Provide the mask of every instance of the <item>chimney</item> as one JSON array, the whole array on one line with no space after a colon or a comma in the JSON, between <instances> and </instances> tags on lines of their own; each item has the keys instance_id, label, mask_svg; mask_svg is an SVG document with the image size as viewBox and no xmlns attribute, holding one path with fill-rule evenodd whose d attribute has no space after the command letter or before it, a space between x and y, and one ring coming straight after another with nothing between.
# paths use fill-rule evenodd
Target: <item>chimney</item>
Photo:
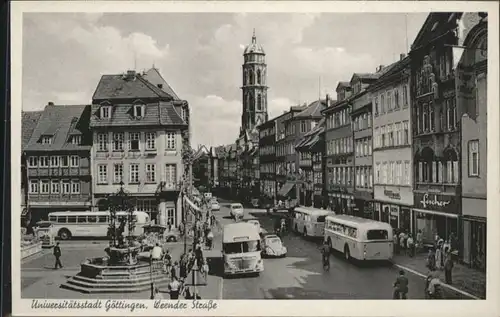
<instances>
[{"instance_id":1,"label":"chimney","mask_svg":"<svg viewBox=\"0 0 500 317\"><path fill-rule=\"evenodd\" d=\"M126 79L133 79L131 80L135 79L136 74L135 70L128 70L127 73L126 77L128 78Z\"/></svg>"},{"instance_id":2,"label":"chimney","mask_svg":"<svg viewBox=\"0 0 500 317\"><path fill-rule=\"evenodd\" d=\"M384 65L380 65L376 68L376 72L377 72L381 71L384 67Z\"/></svg>"},{"instance_id":3,"label":"chimney","mask_svg":"<svg viewBox=\"0 0 500 317\"><path fill-rule=\"evenodd\" d=\"M326 104L328 108L330 105L330 98L329 94L326 94Z\"/></svg>"},{"instance_id":4,"label":"chimney","mask_svg":"<svg viewBox=\"0 0 500 317\"><path fill-rule=\"evenodd\" d=\"M406 56L406 54L402 53L400 55L400 61L404 59Z\"/></svg>"},{"instance_id":5,"label":"chimney","mask_svg":"<svg viewBox=\"0 0 500 317\"><path fill-rule=\"evenodd\" d=\"M49 101L48 104L48 106L54 106L54 103L51 101Z\"/></svg>"},{"instance_id":6,"label":"chimney","mask_svg":"<svg viewBox=\"0 0 500 317\"><path fill-rule=\"evenodd\" d=\"M163 88L163 85L162 84L158 84L157 87L161 89Z\"/></svg>"}]
</instances>

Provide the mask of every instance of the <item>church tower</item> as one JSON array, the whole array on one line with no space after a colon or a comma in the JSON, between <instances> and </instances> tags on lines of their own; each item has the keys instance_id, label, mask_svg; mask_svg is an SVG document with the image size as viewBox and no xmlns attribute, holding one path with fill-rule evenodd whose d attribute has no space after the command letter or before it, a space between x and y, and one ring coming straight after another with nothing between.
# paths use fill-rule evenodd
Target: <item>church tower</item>
<instances>
[{"instance_id":1,"label":"church tower","mask_svg":"<svg viewBox=\"0 0 500 317\"><path fill-rule=\"evenodd\" d=\"M253 130L255 127L268 120L267 103L267 66L265 62L265 53L261 45L260 46L257 42L254 28L252 39L252 43L245 48L244 53L244 63L242 67L243 74L242 99L243 106L241 128L241 133Z\"/></svg>"}]
</instances>

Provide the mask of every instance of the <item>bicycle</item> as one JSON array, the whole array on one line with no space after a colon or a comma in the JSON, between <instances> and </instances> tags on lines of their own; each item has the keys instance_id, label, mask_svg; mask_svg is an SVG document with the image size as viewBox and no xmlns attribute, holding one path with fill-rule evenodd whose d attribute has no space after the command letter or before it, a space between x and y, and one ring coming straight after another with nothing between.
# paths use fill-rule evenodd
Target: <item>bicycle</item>
<instances>
[{"instance_id":1,"label":"bicycle","mask_svg":"<svg viewBox=\"0 0 500 317\"><path fill-rule=\"evenodd\" d=\"M328 256L323 256L323 268L325 271L329 271L330 267L330 263L329 258Z\"/></svg>"}]
</instances>

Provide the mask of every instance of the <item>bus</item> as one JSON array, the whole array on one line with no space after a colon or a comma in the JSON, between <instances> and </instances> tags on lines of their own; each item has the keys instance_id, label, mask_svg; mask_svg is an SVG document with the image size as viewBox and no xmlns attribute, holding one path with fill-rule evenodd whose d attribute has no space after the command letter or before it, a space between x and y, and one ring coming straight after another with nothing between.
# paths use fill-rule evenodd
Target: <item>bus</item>
<instances>
[{"instance_id":1,"label":"bus","mask_svg":"<svg viewBox=\"0 0 500 317\"><path fill-rule=\"evenodd\" d=\"M324 237L324 232L325 220L327 216L333 214L333 212L326 210L300 206L295 208L293 212L293 216L292 227L295 232L301 234L305 237Z\"/></svg>"},{"instance_id":2,"label":"bus","mask_svg":"<svg viewBox=\"0 0 500 317\"><path fill-rule=\"evenodd\" d=\"M390 224L363 218L346 215L331 215L326 218L325 234L324 237L331 250L336 250L344 253L346 260L354 259L359 260L391 260L393 256L393 231Z\"/></svg>"},{"instance_id":3,"label":"bus","mask_svg":"<svg viewBox=\"0 0 500 317\"><path fill-rule=\"evenodd\" d=\"M110 223L110 211L99 211L95 212L89 211L80 212L66 211L62 212L55 212L49 213L49 220L54 226L53 230L61 240L67 240L73 237L90 237L103 238L107 236L108 230ZM139 235L143 233L143 226L150 224L150 217L146 212L134 211L133 214L133 220L135 224L135 228L132 235ZM117 226L123 218L128 219L128 213L124 211L117 212ZM128 235L128 225L125 229L125 234Z\"/></svg>"},{"instance_id":4,"label":"bus","mask_svg":"<svg viewBox=\"0 0 500 317\"><path fill-rule=\"evenodd\" d=\"M223 229L222 250L222 254L224 265L224 275L231 275L253 273L259 274L264 271L264 265L261 256L261 245L259 232L256 229L254 224L244 222L225 225Z\"/></svg>"}]
</instances>

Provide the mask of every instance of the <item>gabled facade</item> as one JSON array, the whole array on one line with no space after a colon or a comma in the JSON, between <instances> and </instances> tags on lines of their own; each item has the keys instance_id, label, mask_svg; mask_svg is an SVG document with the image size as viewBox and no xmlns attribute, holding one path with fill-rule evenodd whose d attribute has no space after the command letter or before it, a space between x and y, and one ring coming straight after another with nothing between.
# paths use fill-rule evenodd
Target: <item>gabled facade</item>
<instances>
[{"instance_id":1,"label":"gabled facade","mask_svg":"<svg viewBox=\"0 0 500 317\"><path fill-rule=\"evenodd\" d=\"M182 221L181 206L179 195L181 179L187 181L190 174L188 167L184 166L183 153L191 150L189 143L189 107L187 101L181 100L174 94L168 94L165 84L159 83L153 84L146 79L149 75L144 76L133 71L129 71L124 75L102 75L93 97L90 123L93 144L92 151L93 188L95 209L106 210L106 196L117 192L122 184L131 197L136 199L136 210L148 212L156 223L177 225Z\"/></svg>"},{"instance_id":2,"label":"gabled facade","mask_svg":"<svg viewBox=\"0 0 500 317\"><path fill-rule=\"evenodd\" d=\"M90 210L92 201L91 188L91 175L90 162L91 136L88 125L90 117L91 107L87 105L75 105L67 106L55 105L50 102L37 118L36 125L33 129L30 137L24 147L24 153L27 169L26 175L28 188L27 205L31 213L31 226L40 220L48 220L48 213L55 211L75 211ZM36 123L28 119L25 124Z\"/></svg>"},{"instance_id":3,"label":"gabled facade","mask_svg":"<svg viewBox=\"0 0 500 317\"><path fill-rule=\"evenodd\" d=\"M410 52L411 66L411 93L413 109L412 116L414 171L414 205L413 232L421 230L424 242L433 241L436 234L446 240L452 235L461 236L460 224L461 208L461 159L463 150L461 144L461 117L464 110L458 107L456 90L458 77L456 66L459 56L454 46L461 45L470 29L481 20L479 13L465 13L452 12L448 13L430 13L413 44Z\"/></svg>"},{"instance_id":4,"label":"gabled facade","mask_svg":"<svg viewBox=\"0 0 500 317\"><path fill-rule=\"evenodd\" d=\"M193 164L192 168L193 172L193 183L195 187L204 186L210 192L212 187L212 162L210 152L204 145L200 145L193 157Z\"/></svg>"},{"instance_id":5,"label":"gabled facade","mask_svg":"<svg viewBox=\"0 0 500 317\"><path fill-rule=\"evenodd\" d=\"M260 182L260 189L261 197L269 200L274 201L276 197L276 119L272 119L256 127L258 128L259 134L259 160Z\"/></svg>"}]
</instances>

